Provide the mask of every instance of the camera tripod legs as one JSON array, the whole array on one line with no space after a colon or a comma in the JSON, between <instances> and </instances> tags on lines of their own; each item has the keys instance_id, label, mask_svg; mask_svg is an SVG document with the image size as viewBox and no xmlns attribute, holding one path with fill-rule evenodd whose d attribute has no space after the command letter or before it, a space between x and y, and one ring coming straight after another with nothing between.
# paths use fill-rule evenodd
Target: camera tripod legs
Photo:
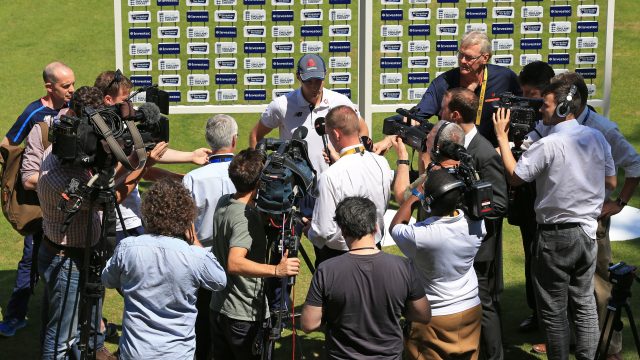
<instances>
[{"instance_id":1,"label":"camera tripod legs","mask_svg":"<svg viewBox=\"0 0 640 360\"><path fill-rule=\"evenodd\" d=\"M605 317L604 325L599 338L598 346L594 360L598 360L601 354L600 350L611 314L613 314L613 318L607 332L606 344L603 350L602 354L606 355L608 351L614 331L622 331L623 325L621 318L622 313L622 309L625 309L632 332L638 356L640 359L640 340L631 309L628 303L624 302L623 304L609 304L607 307L607 313Z\"/></svg>"}]
</instances>

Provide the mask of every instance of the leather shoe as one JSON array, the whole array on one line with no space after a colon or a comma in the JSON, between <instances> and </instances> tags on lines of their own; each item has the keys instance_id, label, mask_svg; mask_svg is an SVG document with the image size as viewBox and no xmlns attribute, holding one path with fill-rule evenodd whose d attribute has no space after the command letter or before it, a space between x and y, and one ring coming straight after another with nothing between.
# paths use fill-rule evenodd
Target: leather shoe
<instances>
[{"instance_id":1,"label":"leather shoe","mask_svg":"<svg viewBox=\"0 0 640 360\"><path fill-rule=\"evenodd\" d=\"M532 352L536 353L537 354L546 354L547 351L545 343L538 343L540 344L536 344L532 345Z\"/></svg>"},{"instance_id":2,"label":"leather shoe","mask_svg":"<svg viewBox=\"0 0 640 360\"><path fill-rule=\"evenodd\" d=\"M107 349L103 346L96 351L96 360L117 360L117 357L115 356Z\"/></svg>"},{"instance_id":3,"label":"leather shoe","mask_svg":"<svg viewBox=\"0 0 640 360\"><path fill-rule=\"evenodd\" d=\"M606 360L623 360L622 353L620 352L616 353L607 355Z\"/></svg>"},{"instance_id":4,"label":"leather shoe","mask_svg":"<svg viewBox=\"0 0 640 360\"><path fill-rule=\"evenodd\" d=\"M519 326L519 331L524 332L530 332L538 329L538 324L537 317L534 315L530 315L521 322Z\"/></svg>"}]
</instances>

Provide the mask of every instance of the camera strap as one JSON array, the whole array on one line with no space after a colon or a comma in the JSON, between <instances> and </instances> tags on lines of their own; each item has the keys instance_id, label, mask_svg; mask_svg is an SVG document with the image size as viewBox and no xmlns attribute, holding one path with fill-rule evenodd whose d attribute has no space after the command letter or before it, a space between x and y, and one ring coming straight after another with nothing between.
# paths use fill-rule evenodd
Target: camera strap
<instances>
[{"instance_id":1,"label":"camera strap","mask_svg":"<svg viewBox=\"0 0 640 360\"><path fill-rule=\"evenodd\" d=\"M480 125L481 118L482 114L484 99L485 97L486 87L488 76L488 66L485 65L483 72L483 82L481 88L481 94L480 92L478 107L475 124Z\"/></svg>"},{"instance_id":2,"label":"camera strap","mask_svg":"<svg viewBox=\"0 0 640 360\"><path fill-rule=\"evenodd\" d=\"M131 171L139 169L145 165L147 156L142 138L133 120L127 120L125 122L132 136L135 151L139 160L137 167L132 166L128 158L114 137L110 128L108 127L100 113L96 111L90 115L91 121L95 124L99 131L106 141L109 147L116 158L124 167Z\"/></svg>"}]
</instances>

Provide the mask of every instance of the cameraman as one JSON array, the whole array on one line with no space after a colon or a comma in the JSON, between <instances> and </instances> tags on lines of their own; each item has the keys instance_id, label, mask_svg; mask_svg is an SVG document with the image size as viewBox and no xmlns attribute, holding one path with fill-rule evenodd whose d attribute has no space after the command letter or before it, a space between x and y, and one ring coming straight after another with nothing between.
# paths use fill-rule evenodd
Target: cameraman
<instances>
[{"instance_id":1,"label":"cameraman","mask_svg":"<svg viewBox=\"0 0 640 360\"><path fill-rule=\"evenodd\" d=\"M375 238L377 245L382 240L384 229L384 215L390 196L390 191L393 174L385 158L366 150L360 141L359 128L360 121L356 112L349 106L341 105L330 110L326 117L325 130L333 146L339 153L339 157L332 166L319 176L317 187L319 194L314 207L311 222L305 229L307 236L316 248L316 266L325 260L347 252L348 248L338 226L329 214L333 214L339 201L350 196L362 196L371 200L376 204L378 227Z\"/></svg>"},{"instance_id":2,"label":"cameraman","mask_svg":"<svg viewBox=\"0 0 640 360\"><path fill-rule=\"evenodd\" d=\"M120 70L114 71L104 71L99 74L93 85L102 91L104 104L110 106L120 104L128 100L133 84ZM131 193L119 206L125 228L123 229L120 221L116 221L116 237L118 241L127 236L142 235L144 232L140 215L141 200L139 191L137 185ZM185 152L167 148L161 158L157 159L159 163L165 164L180 163L192 163L196 165L203 165L207 163L210 150L205 148L196 149L192 152ZM181 181L183 176L157 167L147 167L144 177L145 180L154 181L164 177L170 177Z\"/></svg>"},{"instance_id":3,"label":"cameraman","mask_svg":"<svg viewBox=\"0 0 640 360\"><path fill-rule=\"evenodd\" d=\"M227 273L227 287L222 291L213 293L210 306L211 311L210 315L213 352L213 359L260 359L252 351L256 337L262 328L264 319L268 317L269 312L262 278L296 276L299 271L299 260L295 258L288 258L286 252L278 265L265 264L268 248L262 221L254 202L263 165L263 157L259 151L250 149L240 151L229 164L229 176L236 190L235 193L222 196L219 201L213 219L213 253Z\"/></svg>"},{"instance_id":4,"label":"cameraman","mask_svg":"<svg viewBox=\"0 0 640 360\"><path fill-rule=\"evenodd\" d=\"M101 224L97 207L89 214L87 203L83 205L72 219L65 233L62 232L65 220L65 213L59 210L58 206L63 192L73 178L85 184L92 176L90 169L63 165L52 151L52 147L41 148L32 153L43 151L42 157L36 156L32 159L34 165L33 169L40 169L30 176L26 173L25 180L37 175L37 190L43 214L43 224L44 236L38 258L38 269L45 283L44 307L45 311L42 355L44 359L63 359L68 357L71 350L78 354L77 344L79 333L77 322L79 299L80 273L83 263L83 253L86 246L96 246L100 238ZM100 91L95 88L83 87L73 94L72 108L68 115L82 114L84 106L99 108L102 99ZM121 201L135 185L144 171L144 167L131 173L115 189L116 201ZM96 346L98 358L111 358L107 350L102 346L103 336L99 334ZM154 159L163 151L163 147L157 147L146 163L151 167ZM87 238L87 226L91 223L93 234ZM101 304L91 310L100 316ZM31 131L39 136L41 132L35 128ZM41 144L41 140L31 142L29 138L29 144ZM41 166L35 163L41 160Z\"/></svg>"},{"instance_id":5,"label":"cameraman","mask_svg":"<svg viewBox=\"0 0 640 360\"><path fill-rule=\"evenodd\" d=\"M461 209L455 209L463 193L464 184L444 169L430 171L428 181L424 183L424 194L421 193L422 183L401 206L390 224L390 230L392 237L405 256L411 259L422 280L427 297L431 305L433 316L429 324L411 324L405 341L407 353L411 359L445 359L454 358L477 359L480 343L482 309L478 295L478 283L473 266L474 258L486 233L482 220L470 220ZM429 218L412 225L408 225L414 203L420 205L428 212Z\"/></svg>"},{"instance_id":6,"label":"cameraman","mask_svg":"<svg viewBox=\"0 0 640 360\"><path fill-rule=\"evenodd\" d=\"M486 34L476 31L465 33L462 39L458 53L458 60L459 66L444 73L433 80L417 106L419 116L427 117L440 113L442 100L446 90L458 87L464 87L474 92L479 98L479 116L475 116L474 120L479 132L497 148L497 142L493 130L493 124L491 120L492 108L488 102L492 98L507 91L517 95L521 94L516 74L506 67L490 64L491 52L491 43Z\"/></svg>"},{"instance_id":7,"label":"cameraman","mask_svg":"<svg viewBox=\"0 0 640 360\"><path fill-rule=\"evenodd\" d=\"M305 140L308 144L309 154L312 166L317 172L318 176L329 167L323 156L323 141L321 136L314 131L316 119L326 116L329 110L338 106L347 106L352 109L358 114L357 108L348 97L324 87L324 81L326 74L325 62L321 57L315 54L305 54L298 60L296 76L301 85L299 88L273 100L264 112L250 134L249 143L251 148L255 148L257 143L275 128L279 128L279 135L281 140L289 140L297 127L305 126L309 131ZM368 127L362 118L358 116L358 131L360 135L368 135Z\"/></svg>"},{"instance_id":8,"label":"cameraman","mask_svg":"<svg viewBox=\"0 0 640 360\"><path fill-rule=\"evenodd\" d=\"M522 321L519 326L520 331L530 331L538 328L538 321L531 269L531 247L535 240L537 227L535 216L534 203L536 195L535 190L535 181L515 187L510 187L513 201L509 209L509 223L517 222L520 230L525 258L525 288L527 304L531 310L532 314ZM544 61L534 61L524 66L518 76L524 97L541 99L544 90L555 75L553 68ZM527 136L522 144L515 143L516 146L523 145L528 147L535 136L542 136L532 133ZM541 351L540 346L534 345L534 351ZM537 127L545 127L539 120Z\"/></svg>"},{"instance_id":9,"label":"cameraman","mask_svg":"<svg viewBox=\"0 0 640 360\"><path fill-rule=\"evenodd\" d=\"M474 167L478 172L481 179L491 183L493 192L493 211L484 217L486 233L481 246L474 259L474 266L478 280L479 294L482 304L482 322L481 347L483 353L492 354L499 358L503 357L503 353L499 295L502 291L503 287L502 254L502 221L507 209L507 189L502 162L500 156L488 140L478 133L474 121L478 107L478 97L471 91L464 88L455 88L446 91L441 106L440 118L451 120L460 126L465 132L464 146L473 158L474 162Z\"/></svg>"},{"instance_id":10,"label":"cameraman","mask_svg":"<svg viewBox=\"0 0 640 360\"><path fill-rule=\"evenodd\" d=\"M335 220L341 230L349 249L348 253L324 262L319 266L313 277L302 313L302 328L306 333L319 329L324 318L326 325L326 357L332 359L359 358L400 359L402 351L402 332L399 319L403 314L407 320L425 324L429 322L431 315L429 304L414 268L408 260L397 256L381 252L374 244L378 226L376 205L365 197L348 197L339 202L335 211Z\"/></svg>"},{"instance_id":11,"label":"cameraman","mask_svg":"<svg viewBox=\"0 0 640 360\"><path fill-rule=\"evenodd\" d=\"M16 120L2 141L2 145L18 145L22 143L35 125L40 122L57 115L60 109L66 107L74 92L75 77L71 68L60 62L53 62L46 65L42 73L46 95L30 103ZM4 318L0 325L0 335L7 337L15 336L16 331L28 325L26 319L28 304L37 276L37 270L32 265L33 260L37 260L37 247L41 240L42 232L38 232L24 237L23 255L18 264L16 275L15 285L7 305L4 309ZM32 187L28 190L35 190L35 182Z\"/></svg>"},{"instance_id":12,"label":"cameraman","mask_svg":"<svg viewBox=\"0 0 640 360\"><path fill-rule=\"evenodd\" d=\"M411 191L424 183L428 176L427 172L431 169L442 168L453 168L459 164L457 152L463 148L465 135L463 129L457 124L444 120L440 120L434 126L427 136L426 141L426 151L420 154L419 167L420 177L410 184L408 152L400 136L393 139L393 145L398 157L397 164L397 168L393 185L393 190L395 199L398 204L402 204L407 199L411 196ZM422 208L418 208L418 220L424 220L426 217Z\"/></svg>"},{"instance_id":13,"label":"cameraman","mask_svg":"<svg viewBox=\"0 0 640 360\"><path fill-rule=\"evenodd\" d=\"M569 329L566 311L570 300L570 309L576 330L576 359L594 359L598 339L598 326L596 306L593 294L593 281L597 248L596 239L597 219L600 215L606 189L614 189L616 184L615 170L610 148L602 134L578 123L576 117L584 99L572 81L560 78L544 90L543 95L544 102L540 110L544 125L553 126L547 136L531 145L516 163L510 149L508 137L510 110L499 109L494 115L494 126L509 184L516 186L526 181L536 180L537 195L535 205L538 233L533 253L532 267L538 312L547 334L547 352L549 359L566 359L569 355Z\"/></svg>"},{"instance_id":14,"label":"cameraman","mask_svg":"<svg viewBox=\"0 0 640 360\"><path fill-rule=\"evenodd\" d=\"M188 192L181 183L166 177L153 184L146 193L142 205L142 213L148 234L124 239L118 245L113 255L102 272L102 280L106 287L122 289L125 304L123 312L122 333L119 345L119 359L193 359L196 345L194 331L197 310L196 305L197 292L200 287L218 291L226 286L226 274L211 252L205 250L197 240L193 226L193 221L196 215L196 207Z\"/></svg>"}]
</instances>

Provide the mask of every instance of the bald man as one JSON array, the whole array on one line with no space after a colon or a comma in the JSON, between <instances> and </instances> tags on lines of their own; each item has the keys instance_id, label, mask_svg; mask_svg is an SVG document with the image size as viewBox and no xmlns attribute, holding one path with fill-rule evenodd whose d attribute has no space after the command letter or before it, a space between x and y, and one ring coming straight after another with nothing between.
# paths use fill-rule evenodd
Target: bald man
<instances>
[{"instance_id":1,"label":"bald man","mask_svg":"<svg viewBox=\"0 0 640 360\"><path fill-rule=\"evenodd\" d=\"M46 94L28 105L9 130L2 141L2 145L20 145L25 139L36 123L43 121L48 117L53 118L62 108L66 107L74 92L75 77L71 68L61 62L52 62L43 69L43 78ZM28 303L30 298L32 281L31 270L34 240L38 243L43 233L39 232L35 234L27 235L24 239L23 256L18 264L15 285L4 314L4 318L0 325L0 335L7 337L14 336L16 331L26 326L26 318Z\"/></svg>"}]
</instances>

